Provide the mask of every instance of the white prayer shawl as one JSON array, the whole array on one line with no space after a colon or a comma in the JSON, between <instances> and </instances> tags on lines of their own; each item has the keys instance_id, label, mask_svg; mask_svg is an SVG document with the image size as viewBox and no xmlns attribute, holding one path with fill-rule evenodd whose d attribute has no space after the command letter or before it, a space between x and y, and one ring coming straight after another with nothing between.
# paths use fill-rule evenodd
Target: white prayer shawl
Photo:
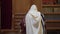
<instances>
[{"instance_id":1,"label":"white prayer shawl","mask_svg":"<svg viewBox=\"0 0 60 34\"><path fill-rule=\"evenodd\" d=\"M26 26L26 34L43 34L43 30L41 22L42 16L41 18L41 14L37 9L36 5L32 5L25 18Z\"/></svg>"}]
</instances>

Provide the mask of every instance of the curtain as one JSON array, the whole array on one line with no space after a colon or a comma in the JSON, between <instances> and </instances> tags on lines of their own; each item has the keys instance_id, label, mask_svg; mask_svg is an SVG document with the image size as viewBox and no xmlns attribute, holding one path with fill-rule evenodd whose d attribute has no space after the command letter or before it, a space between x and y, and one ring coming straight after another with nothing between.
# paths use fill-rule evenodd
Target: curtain
<instances>
[{"instance_id":1,"label":"curtain","mask_svg":"<svg viewBox=\"0 0 60 34\"><path fill-rule=\"evenodd\" d=\"M12 18L12 0L2 0L1 9L1 29L11 29L12 23L11 24Z\"/></svg>"}]
</instances>

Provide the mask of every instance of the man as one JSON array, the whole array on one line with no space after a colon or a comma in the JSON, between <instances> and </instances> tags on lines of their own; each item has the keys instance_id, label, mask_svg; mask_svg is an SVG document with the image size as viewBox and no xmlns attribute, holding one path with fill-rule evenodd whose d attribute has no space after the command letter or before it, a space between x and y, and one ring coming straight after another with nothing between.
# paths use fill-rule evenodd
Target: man
<instances>
[{"instance_id":1,"label":"man","mask_svg":"<svg viewBox=\"0 0 60 34\"><path fill-rule=\"evenodd\" d=\"M42 17L41 14L37 9L36 5L32 5L25 18L26 26L26 34L43 34L43 29L41 21L42 21Z\"/></svg>"}]
</instances>

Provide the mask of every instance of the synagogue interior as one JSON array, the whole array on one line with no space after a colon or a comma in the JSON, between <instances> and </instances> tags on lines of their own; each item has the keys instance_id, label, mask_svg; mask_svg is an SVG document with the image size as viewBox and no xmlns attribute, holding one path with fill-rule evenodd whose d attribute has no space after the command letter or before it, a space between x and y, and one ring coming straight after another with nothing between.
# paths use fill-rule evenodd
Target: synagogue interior
<instances>
[{"instance_id":1,"label":"synagogue interior","mask_svg":"<svg viewBox=\"0 0 60 34\"><path fill-rule=\"evenodd\" d=\"M43 18L46 20L44 20L45 26L45 34L60 34L60 0L0 0L0 34L26 34L26 28L25 17L29 10L31 6L31 5L35 4L37 7L38 11L42 13L44 16Z\"/></svg>"}]
</instances>

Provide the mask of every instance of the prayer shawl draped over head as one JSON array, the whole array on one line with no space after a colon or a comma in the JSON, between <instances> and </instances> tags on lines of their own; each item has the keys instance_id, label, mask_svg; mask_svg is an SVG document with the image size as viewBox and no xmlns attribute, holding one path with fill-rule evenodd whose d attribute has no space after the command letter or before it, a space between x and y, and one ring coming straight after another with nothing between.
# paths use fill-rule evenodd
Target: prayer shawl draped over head
<instances>
[{"instance_id":1,"label":"prayer shawl draped over head","mask_svg":"<svg viewBox=\"0 0 60 34\"><path fill-rule=\"evenodd\" d=\"M41 13L38 11L36 5L32 5L25 18L26 26L26 34L43 34L43 29L41 21L42 19Z\"/></svg>"}]
</instances>

